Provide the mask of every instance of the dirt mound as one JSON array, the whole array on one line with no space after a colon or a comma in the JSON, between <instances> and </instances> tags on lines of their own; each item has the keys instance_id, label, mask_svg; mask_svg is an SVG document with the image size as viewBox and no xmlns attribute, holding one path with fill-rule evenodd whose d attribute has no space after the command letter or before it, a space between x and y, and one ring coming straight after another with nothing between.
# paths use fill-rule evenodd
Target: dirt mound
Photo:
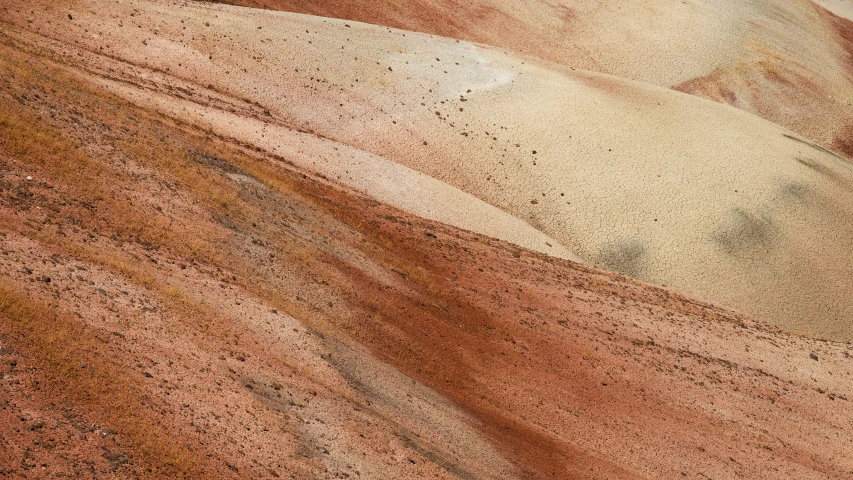
<instances>
[{"instance_id":1,"label":"dirt mound","mask_svg":"<svg viewBox=\"0 0 853 480\"><path fill-rule=\"evenodd\" d=\"M709 4L647 0L631 3L595 0L531 1L523 3L503 0L454 1L423 0L399 3L372 0L329 1L257 0L230 0L226 3L361 21L483 43L575 67L672 88L734 106L756 114L853 158L849 145L853 138L853 73L853 57L845 39L853 27L850 3L846 0L818 1L835 16L809 0L780 1L762 0L716 2Z\"/></svg>"}]
</instances>

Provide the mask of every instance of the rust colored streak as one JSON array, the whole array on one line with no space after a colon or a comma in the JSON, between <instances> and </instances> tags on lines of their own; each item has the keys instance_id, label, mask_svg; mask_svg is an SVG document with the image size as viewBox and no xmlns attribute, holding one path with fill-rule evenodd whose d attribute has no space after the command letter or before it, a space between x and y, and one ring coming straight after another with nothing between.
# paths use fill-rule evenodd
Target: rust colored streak
<instances>
[{"instance_id":1,"label":"rust colored streak","mask_svg":"<svg viewBox=\"0 0 853 480\"><path fill-rule=\"evenodd\" d=\"M843 131L835 140L833 144L833 148L849 159L853 161L853 126L850 126Z\"/></svg>"},{"instance_id":2,"label":"rust colored streak","mask_svg":"<svg viewBox=\"0 0 853 480\"><path fill-rule=\"evenodd\" d=\"M832 27L836 32L839 44L846 53L846 57L843 61L852 79L853 77L853 22L845 18L836 15L826 10L822 10L825 16Z\"/></svg>"},{"instance_id":3,"label":"rust colored streak","mask_svg":"<svg viewBox=\"0 0 853 480\"><path fill-rule=\"evenodd\" d=\"M735 105L738 99L737 94L729 89L725 86L722 72L718 69L706 76L691 79L672 87L673 89L681 92L699 96L722 103L731 105Z\"/></svg>"},{"instance_id":4,"label":"rust colored streak","mask_svg":"<svg viewBox=\"0 0 853 480\"><path fill-rule=\"evenodd\" d=\"M349 300L362 306L369 316L366 322L346 326L350 334L381 352L384 359L396 365L408 375L428 385L463 406L479 420L488 437L501 447L506 458L514 462L527 478L589 478L591 473L603 474L608 478L631 478L635 477L612 462L572 445L560 441L529 425L524 419L524 411L505 411L496 405L507 402L482 395L493 385L504 383L513 378L535 378L535 366L529 359L548 357L547 351L564 354L556 345L542 343L529 350L529 357L522 353L519 341L532 343L538 341L499 320L512 318L512 312L501 309L497 312L486 312L463 296L452 293L456 288L453 283L432 275L424 283L414 282L409 284L419 291L417 296L408 296L399 291L389 290L357 269L341 264L340 268L347 273L355 290ZM413 248L410 255L402 252L404 257L427 270L453 275L447 265L429 264ZM564 372L572 372L571 384L593 384L575 365ZM576 348L568 348L572 355L582 356ZM423 305L428 298L436 305Z\"/></svg>"},{"instance_id":5,"label":"rust colored streak","mask_svg":"<svg viewBox=\"0 0 853 480\"><path fill-rule=\"evenodd\" d=\"M850 78L853 79L853 22L845 18L837 16L831 12L824 10L823 12L829 23L835 30L839 44L845 52L845 56L842 60L847 69ZM838 136L833 140L833 147L849 159L853 160L853 123L844 128Z\"/></svg>"},{"instance_id":6,"label":"rust colored streak","mask_svg":"<svg viewBox=\"0 0 853 480\"><path fill-rule=\"evenodd\" d=\"M594 313L580 302L558 302L555 309L552 297L535 292L538 288L550 292L560 291L568 285L553 282L555 272L543 267L542 259L516 250L519 257L506 269L486 270L495 265L492 240L451 239L441 233L436 241L419 229L408 233L394 217L363 223L361 209L342 213L374 239L394 238L393 247L370 255L391 255L391 264L406 277L406 291L387 288L358 269L341 262L338 266L353 287L347 302L361 308L363 321L342 325L350 334L379 352L381 358L461 405L482 423L481 429L521 471L524 478L636 478L638 474L629 470L622 463L566 440L563 431L549 431L550 415L544 409L565 408L577 411L624 415L638 405L644 405L648 412L677 419L678 415L653 396L643 398L628 384L615 384L589 371L589 365L604 365L609 362L588 339L572 339L564 324L586 324ZM334 192L316 192L339 209L348 203L345 199L329 198ZM525 272L533 271L548 279L549 285L540 285ZM435 232L450 231L446 227L435 225ZM554 401L566 397L565 405L556 405ZM580 285L579 277L564 280Z\"/></svg>"}]
</instances>

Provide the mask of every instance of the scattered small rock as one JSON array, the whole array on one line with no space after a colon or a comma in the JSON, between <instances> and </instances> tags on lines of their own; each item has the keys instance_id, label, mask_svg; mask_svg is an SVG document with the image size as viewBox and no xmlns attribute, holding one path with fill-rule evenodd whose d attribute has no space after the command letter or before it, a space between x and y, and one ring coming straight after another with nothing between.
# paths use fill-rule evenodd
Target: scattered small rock
<instances>
[{"instance_id":1,"label":"scattered small rock","mask_svg":"<svg viewBox=\"0 0 853 480\"><path fill-rule=\"evenodd\" d=\"M44 422L40 421L39 421L27 427L29 431L32 431L41 430L45 426Z\"/></svg>"},{"instance_id":2,"label":"scattered small rock","mask_svg":"<svg viewBox=\"0 0 853 480\"><path fill-rule=\"evenodd\" d=\"M809 356L812 360L818 361L819 359L818 355L816 353L812 352Z\"/></svg>"}]
</instances>

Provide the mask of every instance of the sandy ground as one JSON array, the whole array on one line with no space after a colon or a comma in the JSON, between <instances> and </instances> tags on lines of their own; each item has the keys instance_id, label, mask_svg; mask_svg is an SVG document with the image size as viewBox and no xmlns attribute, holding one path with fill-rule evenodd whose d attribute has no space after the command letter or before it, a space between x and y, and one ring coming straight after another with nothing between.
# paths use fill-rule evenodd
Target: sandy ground
<instances>
[{"instance_id":1,"label":"sandy ground","mask_svg":"<svg viewBox=\"0 0 853 480\"><path fill-rule=\"evenodd\" d=\"M393 161L410 182L410 202L437 193L477 205L471 196L491 192L490 203L543 230L585 218L598 227L561 234L572 249L613 232L640 232L650 244L674 237L670 251L650 258L689 259L700 277L721 287L745 274L704 269L721 261L751 275L758 291L745 300L822 302L846 308L849 165L814 144L744 112L675 92L565 68L462 43L351 23L162 1L78 3L70 10L50 2L38 14L0 9L0 283L0 475L15 478L490 478L680 478L833 479L853 476L853 349L849 343L794 336L756 318L668 289L558 258L422 217L376 200L377 192L399 192L379 175ZM532 217L534 209L560 205L588 213ZM222 44L201 52L193 42L215 27ZM479 178L494 161L508 164L492 185ZM354 43L363 66L330 51ZM617 250L614 268L644 264ZM838 323L803 316L809 328L831 328ZM548 101L522 105L527 91ZM640 223L684 222L658 230ZM588 182L602 193L580 195ZM608 186L590 169L612 176ZM689 272L673 259L672 272Z\"/></svg>"},{"instance_id":2,"label":"sandy ground","mask_svg":"<svg viewBox=\"0 0 853 480\"><path fill-rule=\"evenodd\" d=\"M796 131L853 159L853 113L848 100L853 97L853 24L849 20L850 0L817 2L836 14L831 14L809 0L733 0L713 2L695 1L647 0L628 2L609 0L510 1L504 0L417 0L401 4L379 0L226 0L227 3L362 21L473 41L571 66L676 89L735 106Z\"/></svg>"},{"instance_id":3,"label":"sandy ground","mask_svg":"<svg viewBox=\"0 0 853 480\"><path fill-rule=\"evenodd\" d=\"M4 59L4 107L42 116L45 128L57 128L101 167L68 172L36 156L9 156L14 143L3 129L0 259L4 417L0 461L5 474L38 478L67 474L95 478L202 476L212 478L843 478L852 472L853 364L851 345L791 336L736 313L630 279L562 261L419 218L341 189L275 158L254 153L108 97L93 96L97 85L75 85L65 70L4 45L3 56L45 76L19 84L19 73ZM117 408L106 398L88 399L89 377L119 379L121 388L140 392ZM137 423L167 437L182 469L176 470L132 432ZM37 316L16 315L15 298L23 298ZM151 228L124 230L120 218L129 216ZM51 331L80 331L64 344ZM63 356L59 365L50 362L58 341ZM142 140L143 149L125 139L128 134ZM129 424L122 411L135 412ZM50 332L37 329L50 320Z\"/></svg>"},{"instance_id":4,"label":"sandy ground","mask_svg":"<svg viewBox=\"0 0 853 480\"><path fill-rule=\"evenodd\" d=\"M190 101L178 100L167 94L154 94L134 88L120 82L98 79L104 87L125 97L139 105L157 109L171 116L184 119L203 128L207 128L249 144L255 145L275 154L297 151L301 154L292 158L296 164L361 191L377 199L425 218L460 227L478 233L505 240L527 248L557 257L580 262L580 258L548 235L514 216L450 185L420 172L365 151L279 125L267 123L261 119L249 119L237 114Z\"/></svg>"},{"instance_id":5,"label":"sandy ground","mask_svg":"<svg viewBox=\"0 0 853 480\"><path fill-rule=\"evenodd\" d=\"M665 89L547 63L457 41L344 21L224 6L147 2L144 8L119 1L106 7L109 13L78 8L70 21L63 9L44 14L26 28L63 41L48 48L99 73L103 85L137 103L275 153L296 150L297 163L415 213L566 258L578 259L654 283L687 291L746 312L795 332L842 340L853 338L853 301L847 293L853 288L853 166L841 157L785 129L734 108ZM255 118L227 104L220 97L258 107ZM389 177L389 161L401 165ZM135 65L128 69L106 57ZM515 216L515 221L489 204Z\"/></svg>"}]
</instances>

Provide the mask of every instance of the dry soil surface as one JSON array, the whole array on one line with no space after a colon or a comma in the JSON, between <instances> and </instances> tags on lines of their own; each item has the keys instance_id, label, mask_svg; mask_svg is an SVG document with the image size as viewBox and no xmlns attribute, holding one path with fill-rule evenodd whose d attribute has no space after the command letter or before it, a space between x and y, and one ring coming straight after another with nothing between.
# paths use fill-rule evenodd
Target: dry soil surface
<instances>
[{"instance_id":1,"label":"dry soil surface","mask_svg":"<svg viewBox=\"0 0 853 480\"><path fill-rule=\"evenodd\" d=\"M784 126L853 159L853 29L851 0L736 0L716 1L646 0L627 2L615 0L536 0L521 2L510 0L418 0L398 3L378 0L224 0L234 4L361 21L483 43L570 66L676 89L738 107Z\"/></svg>"},{"instance_id":2,"label":"dry soil surface","mask_svg":"<svg viewBox=\"0 0 853 480\"><path fill-rule=\"evenodd\" d=\"M530 131L486 128L484 99L495 102L494 123L505 120L509 88L566 88L566 118L579 111L600 123L587 101L626 118L593 146L592 126L569 132L589 154L589 165L606 165L604 151L622 146L608 135L653 135L632 110L679 115L686 131L672 149L707 146L709 125L738 123L719 134L721 145L755 156L796 152L800 160L778 157L778 181L793 177L805 186L790 191L839 214L800 219L788 232L844 232L846 164L802 138L728 107L596 74L576 72L466 44L330 20L161 1L97 2L0 4L0 463L0 475L12 478L595 478L847 478L853 474L853 346L792 335L751 317L688 295L558 258L416 215L375 198L374 183L362 170L345 171L335 149L358 166L405 162L377 150L393 147L392 134L412 143L412 130L395 130L393 121L421 129L427 149L412 149L410 197L430 200L425 192L456 192L473 204L462 188L422 179L429 150L440 160L445 124L465 125L443 111L450 98L471 115L468 139L500 155L503 149L530 162L556 162ZM348 39L382 69L409 72L411 81L352 68L344 78L322 73L339 55L322 64L310 45ZM315 69L305 78L286 72L275 89L245 63L273 38L276 63L291 57L283 42L325 27L324 33L301 38L294 69ZM444 58L473 62L441 86L464 89L429 98L431 70L453 69ZM835 265L820 280L841 289L847 265L835 245L815 242ZM200 52L186 45L219 23L216 37L236 47ZM212 56L234 81L220 80L197 62ZM351 97L337 110L325 78ZM542 107L542 125L565 125L563 116ZM411 48L393 64L375 49ZM413 109L394 108L393 100L412 102L411 88L423 93ZM798 251L821 269L824 259L804 246ZM357 137L349 115L361 115L366 129ZM745 182L771 181L744 167ZM338 115L340 137L333 136L328 116ZM305 99L314 101L315 118L306 114ZM176 62L146 49L153 44ZM369 146L349 139L375 137Z\"/></svg>"},{"instance_id":3,"label":"dry soil surface","mask_svg":"<svg viewBox=\"0 0 853 480\"><path fill-rule=\"evenodd\" d=\"M9 29L9 35L73 63L81 76L139 105L277 155L295 151L293 162L407 211L557 256L577 260L701 296L797 332L845 341L853 334L853 174L853 164L806 138L741 110L663 88L553 64L455 40L340 20L211 4L80 0L71 8L51 6L36 14L14 9L3 10L4 18L26 30Z\"/></svg>"}]
</instances>

